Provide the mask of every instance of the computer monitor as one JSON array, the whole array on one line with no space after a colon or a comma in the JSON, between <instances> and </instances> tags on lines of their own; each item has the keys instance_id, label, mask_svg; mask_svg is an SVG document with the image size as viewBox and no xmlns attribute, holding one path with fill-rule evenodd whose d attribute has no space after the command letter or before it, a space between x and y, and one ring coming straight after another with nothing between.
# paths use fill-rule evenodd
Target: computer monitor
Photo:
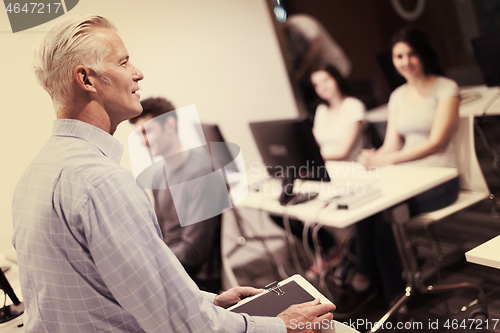
<instances>
[{"instance_id":1,"label":"computer monitor","mask_svg":"<svg viewBox=\"0 0 500 333\"><path fill-rule=\"evenodd\" d=\"M271 177L279 178L283 179L281 196L279 200L282 205L286 205L295 195L293 193L293 184L295 179L299 179L321 181L330 181L319 147L314 137L307 119L290 119L286 120L280 120L249 123L251 130L265 165Z\"/></svg>"},{"instance_id":2,"label":"computer monitor","mask_svg":"<svg viewBox=\"0 0 500 333\"><path fill-rule=\"evenodd\" d=\"M471 40L478 65L480 68L486 85L490 87L493 86L500 86L500 36L487 36Z\"/></svg>"},{"instance_id":3,"label":"computer monitor","mask_svg":"<svg viewBox=\"0 0 500 333\"><path fill-rule=\"evenodd\" d=\"M201 126L205 140L207 143L210 155L214 158L219 159L219 164L225 166L230 171L237 172L239 171L235 163L233 162L237 154L234 150L235 145L226 144L224 145L217 145L217 152L215 155L209 142L215 142L226 143L219 129L218 125L214 124L210 124L202 123Z\"/></svg>"},{"instance_id":4,"label":"computer monitor","mask_svg":"<svg viewBox=\"0 0 500 333\"><path fill-rule=\"evenodd\" d=\"M12 301L14 305L6 306L0 309L0 323L12 320L20 315L24 312L24 305L19 300L13 290L10 284L6 278L2 270L0 268L0 287L9 297Z\"/></svg>"}]
</instances>

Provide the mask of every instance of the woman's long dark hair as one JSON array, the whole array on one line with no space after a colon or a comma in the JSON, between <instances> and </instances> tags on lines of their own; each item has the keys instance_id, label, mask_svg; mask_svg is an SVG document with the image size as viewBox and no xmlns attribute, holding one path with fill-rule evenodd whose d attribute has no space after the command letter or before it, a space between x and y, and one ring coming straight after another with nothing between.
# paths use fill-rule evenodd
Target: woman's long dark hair
<instances>
[{"instance_id":1,"label":"woman's long dark hair","mask_svg":"<svg viewBox=\"0 0 500 333\"><path fill-rule=\"evenodd\" d=\"M342 77L342 76L335 66L328 64L321 64L312 68L310 72L310 76L314 73L318 71L325 71L330 74L332 78L336 81L338 88L340 92L343 97L347 97L352 96L352 92L346 79ZM322 102L328 104L328 102L320 98L315 91L316 98ZM311 86L313 86L312 83L311 81Z\"/></svg>"},{"instance_id":2,"label":"woman's long dark hair","mask_svg":"<svg viewBox=\"0 0 500 333\"><path fill-rule=\"evenodd\" d=\"M430 43L427 35L423 32L418 30L407 28L403 28L394 35L391 40L391 51L398 42L402 42L410 46L419 58L422 64L424 74L427 76L431 74L441 75L442 73L439 66L437 54Z\"/></svg>"}]
</instances>

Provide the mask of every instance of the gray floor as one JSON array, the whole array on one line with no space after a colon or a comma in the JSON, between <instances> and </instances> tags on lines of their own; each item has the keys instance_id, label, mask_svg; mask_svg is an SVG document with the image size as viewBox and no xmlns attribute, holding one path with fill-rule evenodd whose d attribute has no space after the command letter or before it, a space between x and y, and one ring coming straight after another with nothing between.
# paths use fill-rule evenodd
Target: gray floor
<instances>
[{"instance_id":1,"label":"gray floor","mask_svg":"<svg viewBox=\"0 0 500 333\"><path fill-rule=\"evenodd\" d=\"M441 269L442 282L449 283L471 281L480 283L486 294L486 302L490 317L489 330L484 327L480 331L500 332L500 321L494 329L490 328L498 322L492 320L500 318L500 271L495 269L465 262L464 252L500 234L500 220L490 216L491 202L483 202L437 224L435 232L439 239L446 258L455 259L453 263ZM238 246L239 231L233 221L227 220L224 240L226 252L233 250L229 260L239 284L262 287L271 282L285 278L284 274L293 275L296 271L283 232L269 221L265 213L246 210L242 210L242 215L246 217L243 227L247 235L246 243ZM460 323L472 324L468 319L471 311L478 307L473 307L464 312L459 310L477 297L475 292L453 292L437 295L416 295L408 304L408 313L394 318L393 322L420 322L424 326L422 331L435 332L448 331L444 326L447 319ZM382 297L377 297L350 319L355 320L362 319L373 323L383 315L388 306L387 302ZM303 268L307 268L308 260L299 243L298 256ZM440 325L438 330L427 326L437 321ZM270 238L258 239L252 237L265 234L267 232ZM331 282L326 285L332 292L337 287ZM421 255L425 258L425 248L419 248ZM434 283L436 278L432 275L427 281ZM283 266L283 271L279 272L279 266ZM463 332L472 330L466 328ZM462 331L459 327L455 331Z\"/></svg>"}]
</instances>

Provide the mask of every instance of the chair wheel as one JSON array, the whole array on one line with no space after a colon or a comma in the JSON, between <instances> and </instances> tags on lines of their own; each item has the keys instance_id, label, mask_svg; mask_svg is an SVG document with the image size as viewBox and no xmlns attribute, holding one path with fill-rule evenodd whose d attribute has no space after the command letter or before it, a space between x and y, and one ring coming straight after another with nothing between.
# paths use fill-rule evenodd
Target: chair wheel
<instances>
[{"instance_id":1,"label":"chair wheel","mask_svg":"<svg viewBox=\"0 0 500 333\"><path fill-rule=\"evenodd\" d=\"M480 309L475 309L470 312L469 317L469 318L481 323L482 323L482 325L486 324L486 323L488 319L488 314L483 311L483 310L479 308Z\"/></svg>"}]
</instances>

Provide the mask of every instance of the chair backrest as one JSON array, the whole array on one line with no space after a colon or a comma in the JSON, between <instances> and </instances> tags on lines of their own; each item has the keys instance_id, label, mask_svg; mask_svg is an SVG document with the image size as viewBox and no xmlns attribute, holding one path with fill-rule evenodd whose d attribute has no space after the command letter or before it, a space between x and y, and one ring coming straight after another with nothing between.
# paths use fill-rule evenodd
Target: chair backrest
<instances>
[{"instance_id":1,"label":"chair backrest","mask_svg":"<svg viewBox=\"0 0 500 333\"><path fill-rule=\"evenodd\" d=\"M362 132L363 138L363 148L368 149L374 148L377 149L381 147L383 143L383 140L377 131L376 126L379 124L375 124L368 122L365 125L363 133ZM384 125L385 127L385 122Z\"/></svg>"},{"instance_id":2,"label":"chair backrest","mask_svg":"<svg viewBox=\"0 0 500 333\"><path fill-rule=\"evenodd\" d=\"M477 159L474 141L474 117L472 114L464 117L460 117L459 120L458 128L455 139L458 163L458 169L461 179L461 188L464 190L470 190L484 193L489 195L490 193L488 186L485 180Z\"/></svg>"}]
</instances>

